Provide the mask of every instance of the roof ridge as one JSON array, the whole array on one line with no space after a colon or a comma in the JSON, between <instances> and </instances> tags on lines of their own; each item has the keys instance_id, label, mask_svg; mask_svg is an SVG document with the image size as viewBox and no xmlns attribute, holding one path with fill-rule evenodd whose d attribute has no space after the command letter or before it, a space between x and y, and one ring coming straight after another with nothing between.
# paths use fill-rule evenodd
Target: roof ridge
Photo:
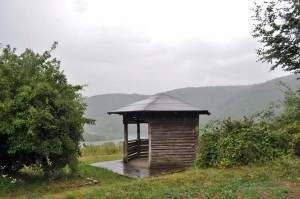
<instances>
[{"instance_id":1,"label":"roof ridge","mask_svg":"<svg viewBox=\"0 0 300 199\"><path fill-rule=\"evenodd\" d=\"M196 107L190 103L185 101L186 100L178 99L170 95L166 94L164 94L180 102L182 102L191 106L194 108L198 108Z\"/></svg>"},{"instance_id":2,"label":"roof ridge","mask_svg":"<svg viewBox=\"0 0 300 199\"><path fill-rule=\"evenodd\" d=\"M151 106L157 101L159 96L163 94L164 93L159 93L153 96L155 99L146 106L145 109L146 111L149 107L150 109L150 105Z\"/></svg>"}]
</instances>

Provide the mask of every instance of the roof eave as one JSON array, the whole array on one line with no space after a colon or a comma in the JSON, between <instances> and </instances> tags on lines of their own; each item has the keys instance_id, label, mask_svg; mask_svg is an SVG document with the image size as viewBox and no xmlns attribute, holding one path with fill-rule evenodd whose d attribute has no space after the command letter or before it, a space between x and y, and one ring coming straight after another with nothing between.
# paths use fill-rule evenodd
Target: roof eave
<instances>
[{"instance_id":1,"label":"roof eave","mask_svg":"<svg viewBox=\"0 0 300 199\"><path fill-rule=\"evenodd\" d=\"M109 112L106 113L110 115L113 114L118 114L120 115L128 113L152 113L165 112L163 113L170 112L188 112L193 113L191 112L195 113L196 112L200 114L201 115L210 115L211 113L207 110L171 110L173 111L167 110L166 111L160 110L156 110L158 111L153 110L149 111L151 110L142 110L138 111L119 111L113 112L115 111Z\"/></svg>"}]
</instances>

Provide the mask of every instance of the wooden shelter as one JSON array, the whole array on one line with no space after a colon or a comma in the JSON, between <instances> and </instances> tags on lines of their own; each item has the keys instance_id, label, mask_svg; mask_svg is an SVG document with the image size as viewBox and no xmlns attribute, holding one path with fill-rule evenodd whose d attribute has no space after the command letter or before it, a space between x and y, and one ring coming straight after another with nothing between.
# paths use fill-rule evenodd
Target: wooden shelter
<instances>
[{"instance_id":1,"label":"wooden shelter","mask_svg":"<svg viewBox=\"0 0 300 199\"><path fill-rule=\"evenodd\" d=\"M192 165L196 155L197 139L198 135L195 130L199 123L199 115L202 114L210 115L209 111L205 110L201 110L187 103L181 101L163 93L162 93L144 100L137 102L116 110L107 113L110 114L119 114L123 116L124 132L123 157L123 162L125 163L136 158L144 157L148 157L150 168L173 167L186 167ZM133 140L128 140L128 124L136 124L137 128L137 139ZM148 139L140 139L140 123L148 123Z\"/></svg>"}]
</instances>

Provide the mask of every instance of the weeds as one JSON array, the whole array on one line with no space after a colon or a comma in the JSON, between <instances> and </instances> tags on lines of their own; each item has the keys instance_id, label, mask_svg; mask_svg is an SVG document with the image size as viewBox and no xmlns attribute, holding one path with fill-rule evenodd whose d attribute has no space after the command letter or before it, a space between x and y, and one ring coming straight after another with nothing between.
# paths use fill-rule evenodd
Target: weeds
<instances>
[{"instance_id":1,"label":"weeds","mask_svg":"<svg viewBox=\"0 0 300 199\"><path fill-rule=\"evenodd\" d=\"M123 148L121 144L116 144L112 142L111 142L100 145L85 145L81 148L82 156L92 156L108 154L108 155L113 154L117 154L122 152L122 148Z\"/></svg>"},{"instance_id":2,"label":"weeds","mask_svg":"<svg viewBox=\"0 0 300 199\"><path fill-rule=\"evenodd\" d=\"M7 174L3 173L4 167L3 165L0 169L0 197L4 196L8 194L10 189L19 181L20 181L22 180L17 180L17 179L12 177Z\"/></svg>"}]
</instances>

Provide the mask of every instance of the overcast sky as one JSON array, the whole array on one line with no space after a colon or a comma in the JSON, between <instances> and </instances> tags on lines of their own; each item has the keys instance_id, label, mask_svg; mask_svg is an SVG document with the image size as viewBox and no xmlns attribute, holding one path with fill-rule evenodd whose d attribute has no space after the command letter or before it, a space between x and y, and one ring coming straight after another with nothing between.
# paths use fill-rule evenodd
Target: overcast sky
<instances>
[{"instance_id":1,"label":"overcast sky","mask_svg":"<svg viewBox=\"0 0 300 199\"><path fill-rule=\"evenodd\" d=\"M252 38L250 33L253 27L253 22L251 18L254 0L154 0L102 0L50 0L46 1L36 0L0 0L0 43L4 45L9 44L21 53L26 47L40 53L51 48L53 41L58 41L59 45L53 55L62 61L61 68L65 73L72 84L89 84L83 93L87 96L110 93L128 93L151 94L184 87L195 87L225 85L245 85L263 82L271 79L289 74L278 69L269 73L269 65L256 62L257 58L255 50L259 45L256 40Z\"/></svg>"}]
</instances>

